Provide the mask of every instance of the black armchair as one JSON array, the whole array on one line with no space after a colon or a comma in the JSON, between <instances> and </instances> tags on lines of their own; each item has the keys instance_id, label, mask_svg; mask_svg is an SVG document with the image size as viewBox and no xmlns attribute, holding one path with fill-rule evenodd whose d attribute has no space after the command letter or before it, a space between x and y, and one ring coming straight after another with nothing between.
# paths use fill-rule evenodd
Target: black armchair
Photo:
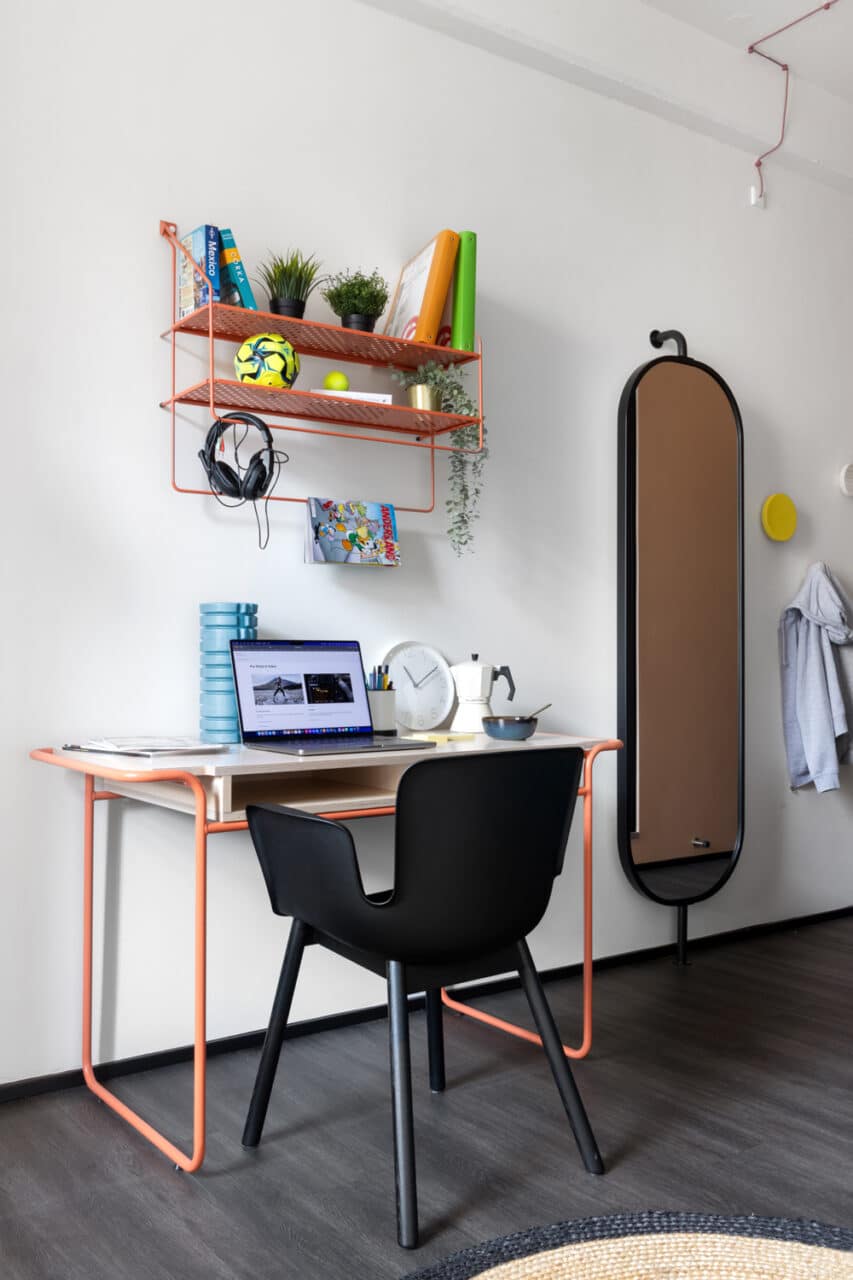
<instances>
[{"instance_id":1,"label":"black armchair","mask_svg":"<svg viewBox=\"0 0 853 1280\"><path fill-rule=\"evenodd\" d=\"M583 756L579 749L557 748L431 759L411 765L400 781L397 799L394 888L390 894L368 895L364 892L351 833L342 824L273 804L247 806L248 824L275 913L294 917L243 1136L243 1146L255 1147L260 1140L304 946L317 943L388 979L398 1236L401 1246L415 1248L418 1235L407 996L411 992L426 992L431 1089L437 1092L445 1088L441 987L517 969L587 1171L602 1174L603 1163L525 940L544 915L563 857L575 806Z\"/></svg>"}]
</instances>

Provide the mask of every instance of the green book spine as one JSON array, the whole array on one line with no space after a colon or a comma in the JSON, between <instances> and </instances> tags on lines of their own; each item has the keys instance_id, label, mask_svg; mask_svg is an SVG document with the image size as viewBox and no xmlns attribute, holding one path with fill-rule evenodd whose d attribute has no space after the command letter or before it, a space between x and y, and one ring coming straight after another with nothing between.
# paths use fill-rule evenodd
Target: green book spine
<instances>
[{"instance_id":1,"label":"green book spine","mask_svg":"<svg viewBox=\"0 0 853 1280\"><path fill-rule=\"evenodd\" d=\"M476 274L477 238L476 233L463 230L460 234L453 294L451 345L454 349L474 351L475 339Z\"/></svg>"}]
</instances>

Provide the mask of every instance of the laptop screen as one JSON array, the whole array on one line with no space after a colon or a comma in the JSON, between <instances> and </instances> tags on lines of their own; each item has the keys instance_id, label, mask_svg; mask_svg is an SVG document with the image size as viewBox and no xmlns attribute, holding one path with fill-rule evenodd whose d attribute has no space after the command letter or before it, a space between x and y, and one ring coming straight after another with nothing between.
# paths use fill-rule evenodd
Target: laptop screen
<instances>
[{"instance_id":1,"label":"laptop screen","mask_svg":"<svg viewBox=\"0 0 853 1280\"><path fill-rule=\"evenodd\" d=\"M352 641L231 640L231 654L243 741L247 743L312 736L371 734L372 728L359 643Z\"/></svg>"}]
</instances>

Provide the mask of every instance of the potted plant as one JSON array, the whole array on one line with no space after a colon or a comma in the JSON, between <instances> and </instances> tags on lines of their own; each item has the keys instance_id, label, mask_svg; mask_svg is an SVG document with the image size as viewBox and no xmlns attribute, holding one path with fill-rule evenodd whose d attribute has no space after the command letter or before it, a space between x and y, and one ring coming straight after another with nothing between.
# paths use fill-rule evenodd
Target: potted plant
<instances>
[{"instance_id":1,"label":"potted plant","mask_svg":"<svg viewBox=\"0 0 853 1280\"><path fill-rule=\"evenodd\" d=\"M322 293L332 310L339 318L343 327L372 332L377 319L385 309L389 294L389 285L377 270L369 276L360 271L339 273L329 278L328 282Z\"/></svg>"},{"instance_id":2,"label":"potted plant","mask_svg":"<svg viewBox=\"0 0 853 1280\"><path fill-rule=\"evenodd\" d=\"M442 407L442 390L446 381L445 376L446 370L435 362L431 361L412 369L393 369L390 376L406 390L410 407L430 411L440 411Z\"/></svg>"},{"instance_id":3,"label":"potted plant","mask_svg":"<svg viewBox=\"0 0 853 1280\"><path fill-rule=\"evenodd\" d=\"M258 280L268 292L270 309L275 314L299 318L303 317L307 300L311 293L322 281L320 274L321 264L313 254L307 257L300 251L289 251L285 257L269 253L267 261L259 268Z\"/></svg>"},{"instance_id":4,"label":"potted plant","mask_svg":"<svg viewBox=\"0 0 853 1280\"><path fill-rule=\"evenodd\" d=\"M484 465L488 455L485 421L483 427L483 449L479 449L480 431L479 424L471 424L457 429L450 436L455 451L449 454L448 496L445 504L448 517L448 537L457 555L473 548L473 522L479 517L479 504L482 491ZM477 417L478 407L469 394L458 370L453 366L443 366L431 361L414 369L392 370L392 377L408 390L410 402L414 407L431 409L464 416Z\"/></svg>"}]
</instances>

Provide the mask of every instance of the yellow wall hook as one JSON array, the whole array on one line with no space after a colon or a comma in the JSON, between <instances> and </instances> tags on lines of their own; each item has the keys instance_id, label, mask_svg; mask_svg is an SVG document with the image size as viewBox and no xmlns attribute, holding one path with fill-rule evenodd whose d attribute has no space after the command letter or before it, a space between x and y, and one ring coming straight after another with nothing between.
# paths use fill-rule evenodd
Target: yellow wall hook
<instances>
[{"instance_id":1,"label":"yellow wall hook","mask_svg":"<svg viewBox=\"0 0 853 1280\"><path fill-rule=\"evenodd\" d=\"M795 532L797 525L797 510L793 500L785 493L774 493L766 498L761 509L761 522L765 533L772 540L782 542L790 540Z\"/></svg>"}]
</instances>

